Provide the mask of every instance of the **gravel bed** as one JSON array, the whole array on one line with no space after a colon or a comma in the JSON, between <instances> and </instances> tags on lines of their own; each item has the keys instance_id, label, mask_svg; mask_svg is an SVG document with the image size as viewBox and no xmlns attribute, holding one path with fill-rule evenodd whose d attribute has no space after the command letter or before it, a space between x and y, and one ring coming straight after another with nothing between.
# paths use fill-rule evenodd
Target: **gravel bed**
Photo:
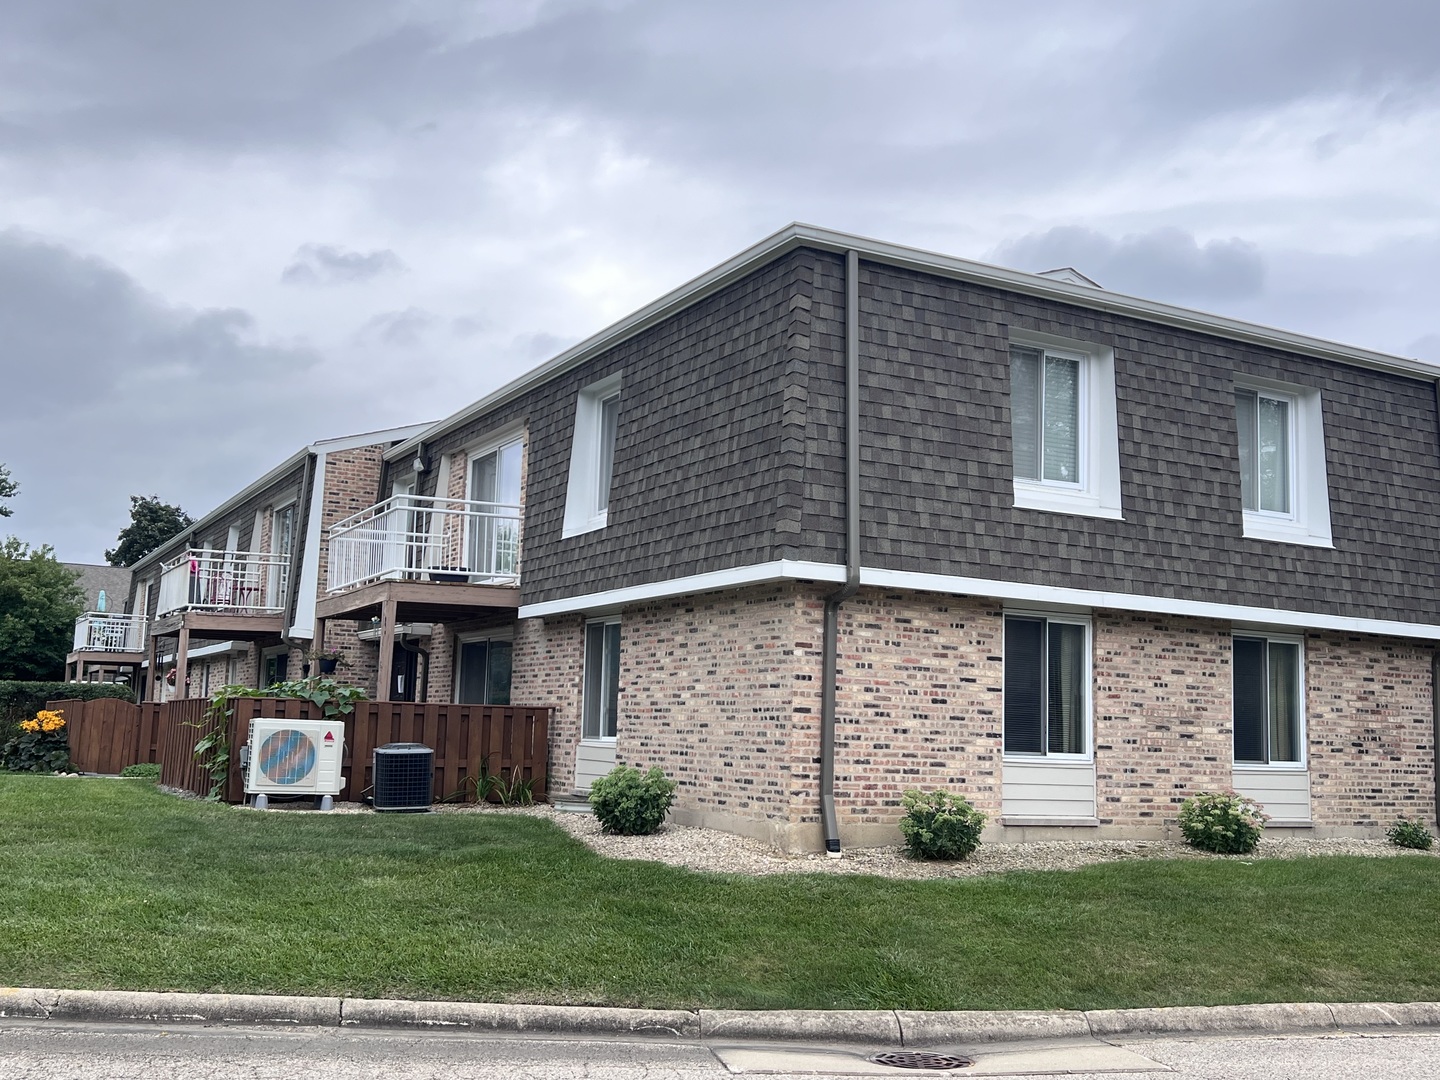
<instances>
[{"instance_id":1,"label":"gravel bed","mask_svg":"<svg viewBox=\"0 0 1440 1080\"><path fill-rule=\"evenodd\" d=\"M437 804L434 812L449 814L510 814L546 818L605 857L653 861L697 871L759 875L798 873L859 874L910 880L960 877L1028 870L1072 870L1096 863L1152 859L1212 859L1301 858L1330 855L1438 857L1440 851L1428 853L1400 849L1382 839L1262 838L1258 852L1249 856L1219 856L1195 850L1177 840L1083 840L983 845L964 862L922 862L909 859L901 846L847 850L839 860L820 854L784 854L757 840L709 829L668 824L651 836L606 836L593 815L559 810L549 804L519 809L471 804ZM370 807L354 803L335 803L334 813L373 813ZM309 809L310 803L271 804L272 809Z\"/></svg>"}]
</instances>

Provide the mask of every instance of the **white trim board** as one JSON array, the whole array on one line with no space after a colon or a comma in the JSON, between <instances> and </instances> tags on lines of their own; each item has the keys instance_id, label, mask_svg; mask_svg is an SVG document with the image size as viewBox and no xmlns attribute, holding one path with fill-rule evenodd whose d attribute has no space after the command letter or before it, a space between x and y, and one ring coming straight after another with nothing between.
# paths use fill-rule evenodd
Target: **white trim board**
<instances>
[{"instance_id":1,"label":"white trim board","mask_svg":"<svg viewBox=\"0 0 1440 1080\"><path fill-rule=\"evenodd\" d=\"M1096 590L1051 587L1007 581L861 567L860 581L862 586L978 596L1002 600L1087 609L1106 609L1205 618L1250 626L1363 633L1440 641L1440 625L1353 617ZM785 560L774 561L521 606L517 617L524 619L582 612L598 613L652 600L786 580L840 582L845 579L845 568L841 565Z\"/></svg>"}]
</instances>

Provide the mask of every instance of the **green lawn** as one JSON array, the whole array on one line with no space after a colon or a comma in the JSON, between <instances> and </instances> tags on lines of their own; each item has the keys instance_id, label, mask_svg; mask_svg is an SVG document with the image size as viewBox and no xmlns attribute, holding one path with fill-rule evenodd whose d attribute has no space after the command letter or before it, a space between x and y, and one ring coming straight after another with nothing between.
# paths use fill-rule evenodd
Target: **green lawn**
<instances>
[{"instance_id":1,"label":"green lawn","mask_svg":"<svg viewBox=\"0 0 1440 1080\"><path fill-rule=\"evenodd\" d=\"M387 815L258 814L167 797L143 781L0 777L0 985L285 993L666 1006L853 1008L1079 1008L1295 1000L1440 999L1440 859L1422 856L1370 859L1150 861L925 883L810 875L747 879L602 859L543 820L495 815Z\"/></svg>"}]
</instances>

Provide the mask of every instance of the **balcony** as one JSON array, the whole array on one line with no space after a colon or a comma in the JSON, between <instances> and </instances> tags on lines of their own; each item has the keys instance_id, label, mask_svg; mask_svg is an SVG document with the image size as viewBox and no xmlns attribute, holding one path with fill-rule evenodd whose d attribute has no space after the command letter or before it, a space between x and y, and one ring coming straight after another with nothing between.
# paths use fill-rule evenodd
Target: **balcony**
<instances>
[{"instance_id":1,"label":"balcony","mask_svg":"<svg viewBox=\"0 0 1440 1080\"><path fill-rule=\"evenodd\" d=\"M328 549L327 591L332 594L387 581L445 582L478 585L513 585L518 582L521 507L514 505L422 496L398 495L332 526Z\"/></svg>"},{"instance_id":2,"label":"balcony","mask_svg":"<svg viewBox=\"0 0 1440 1080\"><path fill-rule=\"evenodd\" d=\"M193 611L230 615L281 615L285 609L289 561L288 555L256 552L226 552L203 549L192 549L162 565L158 602L157 616Z\"/></svg>"},{"instance_id":3,"label":"balcony","mask_svg":"<svg viewBox=\"0 0 1440 1080\"><path fill-rule=\"evenodd\" d=\"M147 620L143 615L115 614L100 612L87 612L76 619L74 631L73 653L92 652L120 654L140 654L145 650Z\"/></svg>"}]
</instances>

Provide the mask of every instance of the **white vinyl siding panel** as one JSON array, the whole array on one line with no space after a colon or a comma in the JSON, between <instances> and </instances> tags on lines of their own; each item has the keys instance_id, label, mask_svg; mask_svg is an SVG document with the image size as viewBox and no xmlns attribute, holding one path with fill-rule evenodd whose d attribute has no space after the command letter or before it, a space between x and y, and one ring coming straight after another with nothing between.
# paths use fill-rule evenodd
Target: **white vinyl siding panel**
<instances>
[{"instance_id":1,"label":"white vinyl siding panel","mask_svg":"<svg viewBox=\"0 0 1440 1080\"><path fill-rule=\"evenodd\" d=\"M581 742L577 748L576 775L575 788L579 791L587 791L595 780L607 774L616 767L616 749L614 743L595 743Z\"/></svg>"},{"instance_id":2,"label":"white vinyl siding panel","mask_svg":"<svg viewBox=\"0 0 1440 1080\"><path fill-rule=\"evenodd\" d=\"M1094 762L1028 762L1005 760L1002 766L1002 818L1093 820L1096 815L1096 789Z\"/></svg>"},{"instance_id":3,"label":"white vinyl siding panel","mask_svg":"<svg viewBox=\"0 0 1440 1080\"><path fill-rule=\"evenodd\" d=\"M1307 770L1283 770L1271 767L1248 768L1237 766L1233 769L1232 784L1235 791L1257 801L1272 820L1271 824L1311 822L1310 791L1310 778Z\"/></svg>"}]
</instances>

